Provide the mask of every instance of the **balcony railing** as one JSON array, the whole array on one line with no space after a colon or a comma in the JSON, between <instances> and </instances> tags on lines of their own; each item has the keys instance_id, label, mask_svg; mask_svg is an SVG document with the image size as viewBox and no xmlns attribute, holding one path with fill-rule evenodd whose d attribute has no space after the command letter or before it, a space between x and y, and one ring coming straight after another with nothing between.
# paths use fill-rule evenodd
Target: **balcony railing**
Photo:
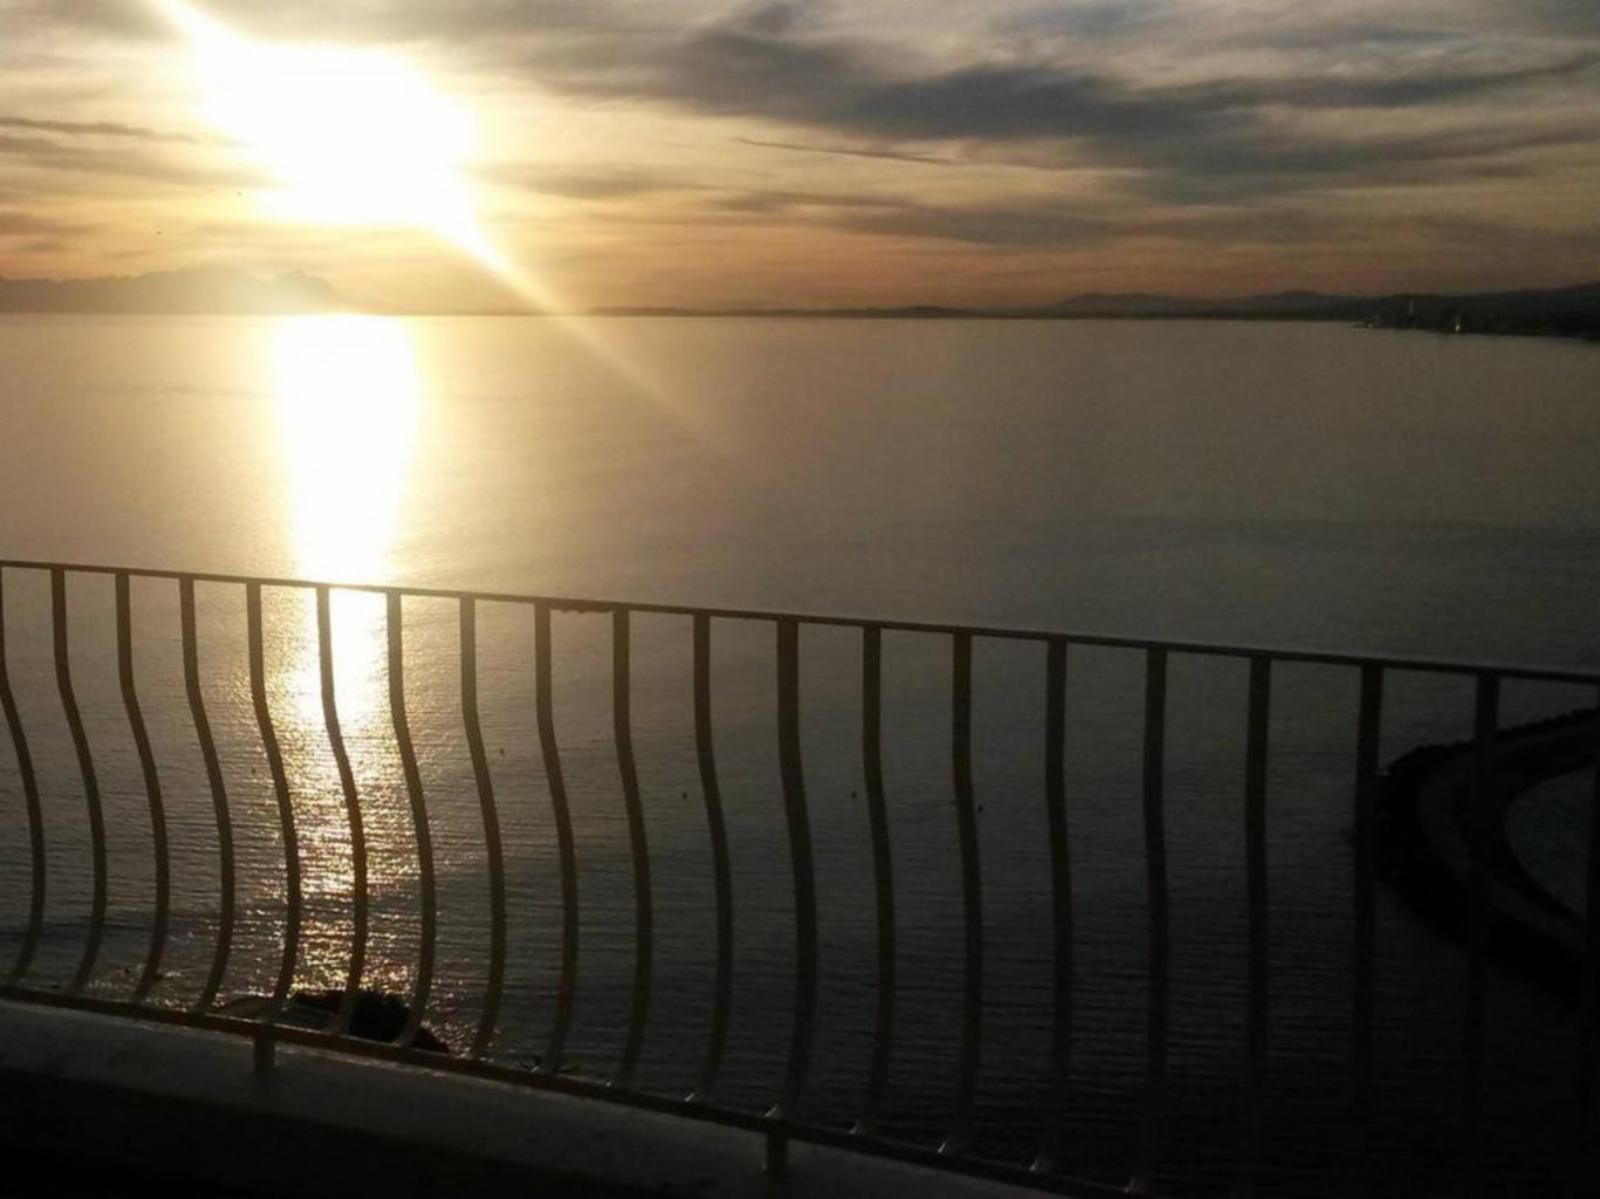
<instances>
[{"instance_id":1,"label":"balcony railing","mask_svg":"<svg viewBox=\"0 0 1600 1199\"><path fill-rule=\"evenodd\" d=\"M10 790L25 806L29 879L5 996L252 1037L263 1069L280 1041L383 1058L723 1123L766 1138L770 1166L781 1172L789 1140L826 1144L1073 1194L1151 1193L1163 1187L1165 1132L1174 1097L1173 911L1182 904L1169 872L1168 697L1172 664L1194 658L1242 664L1243 985L1234 1190L1246 1194L1258 1179L1272 1100L1275 947L1268 839L1275 680L1283 670L1314 666L1349 680L1355 690L1346 810L1352 833L1344 928L1348 966L1343 1077L1323 1080L1340 1094L1339 1169L1357 1191L1370 1186L1375 1079L1385 1070L1375 1040L1386 683L1398 675L1463 680L1472 687L1474 743L1463 894L1455 1169L1465 1191L1484 1185L1485 1091L1498 1083L1487 1063L1496 878L1497 743L1504 686L1538 683L1593 697L1600 674L946 624L32 562L0 561L0 694L12 746ZM1090 1180L1063 1145L1062 1130L1091 1099L1074 1087L1075 1001L1087 981L1075 933L1087 895L1072 873L1097 850L1068 828L1068 755L1094 755L1096 745L1068 745L1069 659L1099 649L1141 659L1139 800L1143 893L1143 978L1121 1001L1143 1008L1144 1044L1137 1131L1125 1179ZM1037 756L1048 885L1034 897L1051 956L1037 963L1050 1026L1030 1052L1042 1069L1029 1101L1033 1151L996 1157L981 1130L986 1016L986 896L975 767L974 653L1000 643L1039 659ZM886 635L942 643L948 666L947 733L955 856L947 886L961 913L950 949L956 1040L942 1137L908 1137L890 1099L890 1076L919 1050L897 1038L902 972L911 959L885 764ZM735 1003L736 857L713 728L713 641L732 624L769 629L768 685L775 694L776 804L787 846L787 875L764 882L792 913L791 1022L765 1104L719 1101ZM692 649L682 691L710 863L704 1039L691 1080L675 1093L640 1082L658 959L648 804L634 745L634 627L645 616L682 621ZM802 728L803 631L856 639L859 804L864 808L871 950L861 984L871 990L870 1036L855 1113L814 1119L800 1109L813 1070L819 1017L820 908L838 900L821 893ZM610 731L631 873L631 964L614 1069L567 1068L579 999L581 857L556 721L552 615L581 614L609 620ZM506 1012L508 966L521 951L511 936L503 808L480 714L480 615L487 610L522 612L532 640L534 728L560 883L559 953L550 1019L534 1064L512 1062L495 1050ZM336 683L333 600L347 594L379 597L387 722L410 815L407 895L418 918L403 1028L391 1042L352 1036L351 1021L373 965L373 875L364 798L347 746ZM349 938L339 1008L328 1030L284 1022L306 962L305 827L280 736L263 596L283 592L314 604L314 674L342 812ZM244 1017L223 1001L240 918L239 825L209 707L217 682L203 655L196 594L243 596L248 704L276 806L276 841L284 880L274 968L264 1002ZM175 828L136 673L134 591L177 625L162 632L181 656L182 696L209 792L218 866L210 960L195 996L181 1005L165 993L163 967L172 952ZM128 986L102 976L111 874L102 764L76 684L68 583L110 577L119 714L134 745L152 855L145 949ZM38 977L41 947L63 934L45 919L59 854L46 841L52 818L32 753L44 717L19 700L17 650L29 645L52 671L87 823L88 916L71 976L53 984ZM438 805L476 804L481 844L472 856L487 887L487 948L468 1042L446 1055L418 1045L431 1009L439 949ZM469 786L443 800L426 787L408 715L407 605L454 605L459 664L457 731L470 761ZM1570 1109L1554 1120L1572 1132L1548 1168L1580 1190L1590 1164L1600 1021L1600 920L1585 924ZM49 601L23 633L3 622L21 606L4 592L24 579ZM1589 911L1600 894L1600 852L1589 846ZM1017 1109L999 1115L1017 1144Z\"/></svg>"}]
</instances>

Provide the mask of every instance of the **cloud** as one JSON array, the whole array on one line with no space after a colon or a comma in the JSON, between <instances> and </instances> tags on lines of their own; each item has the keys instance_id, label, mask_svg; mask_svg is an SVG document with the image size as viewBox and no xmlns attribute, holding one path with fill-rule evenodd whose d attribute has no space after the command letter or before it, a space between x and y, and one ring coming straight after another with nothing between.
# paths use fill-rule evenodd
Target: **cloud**
<instances>
[{"instance_id":1,"label":"cloud","mask_svg":"<svg viewBox=\"0 0 1600 1199\"><path fill-rule=\"evenodd\" d=\"M545 86L584 98L662 104L706 115L752 119L873 145L873 154L921 157L928 143L986 146L1058 144L1074 152L1060 161L1138 169L1150 174L1152 192L1182 197L1194 172L1216 174L1204 191L1213 193L1236 177L1270 178L1277 189L1359 181L1362 156L1369 153L1375 179L1395 180L1394 146L1423 165L1510 155L1553 138L1548 128L1473 140L1450 130L1386 140L1362 134L1353 119L1347 132L1315 127L1309 118L1340 112L1434 113L1482 123L1482 107L1500 100L1519 115L1543 88L1569 97L1592 82L1600 50L1584 47L1467 48L1379 57L1371 67L1228 76L1183 83L1151 82L1084 64L994 58L931 69L875 39L827 36L799 23L790 4L766 4L662 38L545 40L528 49L527 70ZM1568 124L1555 136L1576 142L1591 140L1584 130Z\"/></svg>"},{"instance_id":2,"label":"cloud","mask_svg":"<svg viewBox=\"0 0 1600 1199\"><path fill-rule=\"evenodd\" d=\"M1334 243L1354 262L1366 237L1454 259L1473 241L1452 219L1477 220L1483 241L1525 246L1547 263L1596 250L1560 229L1594 225L1586 209L1600 171L1600 2L1585 0L1330 0L988 0L893 0L742 3L732 0L370 0L334 6L312 0L194 0L247 35L393 48L483 111L489 161L474 172L490 189L491 224L509 239L560 241L549 230L512 232L532 212L560 226L572 258L648 253L662 274L698 268L698 258L652 225L690 228L708 245L737 233L739 262L764 256L824 272L811 247L824 243L871 262L876 239L898 270L935 276L942 263L993 260L1020 276L1027 261L1144 261L1216 248L1293 273ZM161 71L181 60L182 45L148 5L117 0L0 0L0 63L8 94L0 134L0 212L50 213L45 191L105 202L108 226L132 179L178 187L246 188L264 182L189 129L193 115ZM277 234L247 222L215 232L217 247L262 245ZM1400 225L1392 217L1423 210L1437 220Z\"/></svg>"},{"instance_id":3,"label":"cloud","mask_svg":"<svg viewBox=\"0 0 1600 1199\"><path fill-rule=\"evenodd\" d=\"M693 189L693 185L683 183L674 176L637 169L576 169L556 163L511 161L498 161L477 165L472 173L483 181L515 188L528 193L580 200L607 200L631 198Z\"/></svg>"},{"instance_id":4,"label":"cloud","mask_svg":"<svg viewBox=\"0 0 1600 1199\"><path fill-rule=\"evenodd\" d=\"M258 172L231 166L215 166L150 155L141 150L94 148L48 138L0 133L0 157L35 169L123 179L136 179L178 186L239 189L264 185L266 179Z\"/></svg>"},{"instance_id":5,"label":"cloud","mask_svg":"<svg viewBox=\"0 0 1600 1199\"><path fill-rule=\"evenodd\" d=\"M85 232L95 227L85 222L63 219L33 211L18 209L0 209L0 237L57 237Z\"/></svg>"},{"instance_id":6,"label":"cloud","mask_svg":"<svg viewBox=\"0 0 1600 1199\"><path fill-rule=\"evenodd\" d=\"M1146 34L1177 15L1177 7L1169 0L1078 0L1070 3L1056 3L1001 13L993 22L994 29L1004 37L1029 39L1050 38L1068 38L1076 40L1106 40Z\"/></svg>"},{"instance_id":7,"label":"cloud","mask_svg":"<svg viewBox=\"0 0 1600 1199\"><path fill-rule=\"evenodd\" d=\"M904 203L854 211L828 222L834 227L862 233L941 240L998 248L1061 248L1103 243L1128 234L1105 216L1075 212L1060 205L1030 205L1004 204L985 206L949 207Z\"/></svg>"},{"instance_id":8,"label":"cloud","mask_svg":"<svg viewBox=\"0 0 1600 1199\"><path fill-rule=\"evenodd\" d=\"M794 152L864 158L945 166L957 165L958 160L948 157L882 148L874 148L832 145L812 145L776 140L742 137L735 140L741 144L762 148Z\"/></svg>"},{"instance_id":9,"label":"cloud","mask_svg":"<svg viewBox=\"0 0 1600 1199\"><path fill-rule=\"evenodd\" d=\"M18 129L29 132L50 133L71 136L87 136L108 137L141 141L196 145L205 144L218 144L218 139L109 121L74 121L39 119L11 116L0 116L0 128Z\"/></svg>"}]
</instances>

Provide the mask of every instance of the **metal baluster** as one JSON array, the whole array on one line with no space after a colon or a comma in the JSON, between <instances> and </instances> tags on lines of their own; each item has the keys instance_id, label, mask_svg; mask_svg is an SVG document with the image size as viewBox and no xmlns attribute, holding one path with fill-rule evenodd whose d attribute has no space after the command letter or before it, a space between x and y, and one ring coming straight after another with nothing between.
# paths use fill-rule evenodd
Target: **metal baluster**
<instances>
[{"instance_id":1,"label":"metal baluster","mask_svg":"<svg viewBox=\"0 0 1600 1199\"><path fill-rule=\"evenodd\" d=\"M1486 1004L1490 890L1488 860L1493 832L1498 721L1499 678L1489 672L1477 676L1474 763L1468 818L1469 863L1467 928L1468 940L1467 1000L1463 1042L1462 1089L1463 1184L1467 1194L1485 1193L1481 1139L1482 1081L1487 1012Z\"/></svg>"},{"instance_id":2,"label":"metal baluster","mask_svg":"<svg viewBox=\"0 0 1600 1199\"><path fill-rule=\"evenodd\" d=\"M368 866L364 824L358 791L344 742L337 707L331 621L331 601L329 587L319 586L316 591L319 666L324 723L341 785L350 837L352 866L352 939L351 956L343 995L333 1028L336 1035L348 1034L363 979L368 933Z\"/></svg>"},{"instance_id":3,"label":"metal baluster","mask_svg":"<svg viewBox=\"0 0 1600 1199\"><path fill-rule=\"evenodd\" d=\"M436 899L431 834L417 759L407 720L404 691L403 613L401 593L387 592L388 672L391 716L409 798L418 856L418 871L421 917L417 972L408 1019L396 1043L407 1046L413 1043L422 1024L431 992L436 940Z\"/></svg>"},{"instance_id":4,"label":"metal baluster","mask_svg":"<svg viewBox=\"0 0 1600 1199\"><path fill-rule=\"evenodd\" d=\"M553 718L551 614L548 604L540 603L535 606L535 667L537 719L542 758L557 831L563 904L563 928L561 964L556 1013L550 1039L539 1069L550 1074L559 1073L575 1005L579 940L578 897L575 842Z\"/></svg>"},{"instance_id":5,"label":"metal baluster","mask_svg":"<svg viewBox=\"0 0 1600 1199\"><path fill-rule=\"evenodd\" d=\"M206 1012L214 1002L224 976L230 952L234 918L235 894L235 869L231 817L219 759L210 728L201 688L196 627L194 579L186 576L179 580L180 616L185 689L211 792L218 836L221 892L217 943L211 967L195 1007L196 1012Z\"/></svg>"},{"instance_id":6,"label":"metal baluster","mask_svg":"<svg viewBox=\"0 0 1600 1199\"><path fill-rule=\"evenodd\" d=\"M972 640L970 634L960 632L953 637L952 746L953 780L960 847L961 879L964 916L964 993L956 1107L951 1127L940 1150L941 1154L959 1154L969 1151L973 1136L973 1118L981 1043L983 930L981 906L981 871L972 770Z\"/></svg>"},{"instance_id":7,"label":"metal baluster","mask_svg":"<svg viewBox=\"0 0 1600 1199\"><path fill-rule=\"evenodd\" d=\"M1370 1187L1370 1141L1373 1094L1373 1028L1375 983L1377 815L1384 679L1383 669L1375 664L1361 667L1356 770L1354 836L1354 929L1352 997L1351 1089L1349 1123L1352 1138L1346 1172L1357 1193Z\"/></svg>"},{"instance_id":8,"label":"metal baluster","mask_svg":"<svg viewBox=\"0 0 1600 1199\"><path fill-rule=\"evenodd\" d=\"M791 852L796 930L796 968L792 1039L786 1072L777 1103L768 1114L779 1123L791 1119L809 1068L817 1000L818 945L816 902L810 830L805 796L800 724L798 623L785 618L776 622L777 648L778 736L783 797ZM782 1170L783 1142L781 1136L769 1139L769 1169L776 1174Z\"/></svg>"},{"instance_id":9,"label":"metal baluster","mask_svg":"<svg viewBox=\"0 0 1600 1199\"><path fill-rule=\"evenodd\" d=\"M647 839L631 735L630 658L630 631L628 610L620 608L613 611L613 708L615 745L629 829L635 903L635 959L629 1024L619 1065L612 1084L625 1089L630 1088L642 1048L649 1007L653 950L652 894Z\"/></svg>"},{"instance_id":10,"label":"metal baluster","mask_svg":"<svg viewBox=\"0 0 1600 1199\"><path fill-rule=\"evenodd\" d=\"M1569 1190L1574 1196L1594 1192L1597 1172L1596 1152L1600 1144L1600 1099L1595 1092L1600 1079L1600 719L1596 719L1593 751L1595 783L1589 815L1590 824L1585 907L1586 950L1582 971L1580 995L1580 1037L1578 1071L1578 1118ZM1600 712L1600 695L1596 709Z\"/></svg>"},{"instance_id":11,"label":"metal baluster","mask_svg":"<svg viewBox=\"0 0 1600 1199\"><path fill-rule=\"evenodd\" d=\"M1068 645L1066 638L1055 637L1047 643L1045 739L1045 793L1051 868L1054 989L1050 1084L1040 1148L1031 1168L1038 1173L1053 1172L1059 1158L1062 1124L1067 1109L1070 1054L1073 919L1070 850L1065 794L1065 734Z\"/></svg>"},{"instance_id":12,"label":"metal baluster","mask_svg":"<svg viewBox=\"0 0 1600 1199\"><path fill-rule=\"evenodd\" d=\"M284 944L279 975L264 1019L269 1025L277 1020L291 992L297 961L302 901L298 839L291 797L268 702L264 654L261 585L253 581L246 585L247 627L250 681L254 710L277 801L286 870L286 906ZM258 1041L258 1069L270 1061L271 1039Z\"/></svg>"},{"instance_id":13,"label":"metal baluster","mask_svg":"<svg viewBox=\"0 0 1600 1199\"><path fill-rule=\"evenodd\" d=\"M890 834L884 787L881 738L882 666L882 630L874 625L863 628L862 735L863 770L872 847L877 919L877 987L873 1053L863 1111L854 1131L865 1134L874 1131L888 1077L892 1048L896 993L896 922Z\"/></svg>"},{"instance_id":14,"label":"metal baluster","mask_svg":"<svg viewBox=\"0 0 1600 1199\"><path fill-rule=\"evenodd\" d=\"M1269 922L1266 831L1266 794L1271 692L1271 660L1263 656L1250 660L1247 735L1245 810L1249 936L1248 1018L1241 1165L1234 1192L1238 1196L1254 1195L1260 1158L1265 1104L1269 1007Z\"/></svg>"},{"instance_id":15,"label":"metal baluster","mask_svg":"<svg viewBox=\"0 0 1600 1199\"><path fill-rule=\"evenodd\" d=\"M150 812L155 873L155 908L151 939L145 966L132 997L132 1003L142 1003L157 980L168 929L170 882L169 850L166 818L158 772L135 686L132 645L131 589L129 575L119 572L115 577L115 593L119 680L122 698L139 759Z\"/></svg>"},{"instance_id":16,"label":"metal baluster","mask_svg":"<svg viewBox=\"0 0 1600 1199\"><path fill-rule=\"evenodd\" d=\"M1169 989L1169 927L1167 861L1164 820L1164 756L1167 674L1167 650L1153 647L1146 650L1143 773L1143 810L1148 900L1148 969L1149 1003L1147 1031L1147 1080L1142 1119L1140 1160L1128 1188L1134 1195L1148 1195L1153 1190L1161 1120L1165 1110Z\"/></svg>"},{"instance_id":17,"label":"metal baluster","mask_svg":"<svg viewBox=\"0 0 1600 1199\"><path fill-rule=\"evenodd\" d=\"M700 1078L688 1100L702 1102L711 1096L719 1072L727 1035L732 999L733 955L733 910L729 848L716 768L711 707L710 620L703 614L693 618L694 704L697 755L711 843L716 904L717 958L713 1007L708 1043Z\"/></svg>"},{"instance_id":18,"label":"metal baluster","mask_svg":"<svg viewBox=\"0 0 1600 1199\"><path fill-rule=\"evenodd\" d=\"M29 970L41 935L46 894L47 863L41 805L31 753L16 701L11 687L7 662L4 613L4 571L0 569L0 705L3 709L13 747L28 816L31 865L31 887L27 928L9 977L9 985L20 985Z\"/></svg>"},{"instance_id":19,"label":"metal baluster","mask_svg":"<svg viewBox=\"0 0 1600 1199\"><path fill-rule=\"evenodd\" d=\"M51 569L53 643L58 690L74 746L84 788L90 828L93 883L90 920L86 944L79 966L69 988L71 995L81 992L91 978L103 935L107 900L107 868L105 828L99 786L85 729L75 697L70 670L66 581L63 569Z\"/></svg>"},{"instance_id":20,"label":"metal baluster","mask_svg":"<svg viewBox=\"0 0 1600 1199\"><path fill-rule=\"evenodd\" d=\"M476 613L475 601L469 597L460 600L460 664L463 719L477 787L484 830L490 889L490 958L484 1006L472 1049L473 1057L483 1057L487 1052L494 1036L502 994L506 949L506 893L501 833L492 781L481 728L478 699Z\"/></svg>"}]
</instances>

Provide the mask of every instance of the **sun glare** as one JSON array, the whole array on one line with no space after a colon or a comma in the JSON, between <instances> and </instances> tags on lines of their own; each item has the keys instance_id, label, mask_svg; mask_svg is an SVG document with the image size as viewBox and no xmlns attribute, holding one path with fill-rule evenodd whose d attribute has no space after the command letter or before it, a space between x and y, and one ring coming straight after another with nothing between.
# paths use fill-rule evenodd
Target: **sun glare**
<instances>
[{"instance_id":1,"label":"sun glare","mask_svg":"<svg viewBox=\"0 0 1600 1199\"><path fill-rule=\"evenodd\" d=\"M272 182L259 196L265 212L278 219L323 225L418 228L443 239L477 263L534 311L561 312L561 297L505 255L480 222L467 168L474 150L474 123L469 110L434 87L423 74L399 57L377 50L342 46L267 43L243 37L184 0L150 0L188 41L199 86L201 108L208 121L254 158ZM620 360L588 325L572 321L563 327L637 387L652 392L650 384Z\"/></svg>"},{"instance_id":2,"label":"sun glare","mask_svg":"<svg viewBox=\"0 0 1600 1199\"><path fill-rule=\"evenodd\" d=\"M419 227L436 233L478 257L494 253L477 222L464 168L473 148L473 123L469 111L432 87L420 73L392 54L348 47L283 45L252 41L237 34L180 0L158 0L161 9L185 34L193 50L203 112L213 125L247 149L272 178L273 186L261 196L266 211L281 218L320 224Z\"/></svg>"}]
</instances>

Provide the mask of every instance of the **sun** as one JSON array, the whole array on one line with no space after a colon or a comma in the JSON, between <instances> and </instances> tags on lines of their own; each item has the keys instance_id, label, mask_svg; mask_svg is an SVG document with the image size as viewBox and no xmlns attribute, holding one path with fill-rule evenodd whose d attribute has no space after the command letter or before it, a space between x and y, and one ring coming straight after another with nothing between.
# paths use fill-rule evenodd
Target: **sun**
<instances>
[{"instance_id":1,"label":"sun","mask_svg":"<svg viewBox=\"0 0 1600 1199\"><path fill-rule=\"evenodd\" d=\"M208 121L252 158L271 181L258 195L266 215L304 224L425 229L469 256L533 311L560 310L560 296L500 251L479 218L468 168L476 148L471 110L440 91L401 57L382 51L355 47L261 42L242 36L184 0L150 0L188 41L199 86L201 110Z\"/></svg>"},{"instance_id":2,"label":"sun","mask_svg":"<svg viewBox=\"0 0 1600 1199\"><path fill-rule=\"evenodd\" d=\"M205 117L251 154L273 182L260 199L272 216L308 223L355 226L396 226L428 229L475 253L487 242L479 230L465 168L474 146L471 113L441 93L398 56L350 47L278 45L243 38L181 0L157 0L162 11L185 33L193 52Z\"/></svg>"}]
</instances>

